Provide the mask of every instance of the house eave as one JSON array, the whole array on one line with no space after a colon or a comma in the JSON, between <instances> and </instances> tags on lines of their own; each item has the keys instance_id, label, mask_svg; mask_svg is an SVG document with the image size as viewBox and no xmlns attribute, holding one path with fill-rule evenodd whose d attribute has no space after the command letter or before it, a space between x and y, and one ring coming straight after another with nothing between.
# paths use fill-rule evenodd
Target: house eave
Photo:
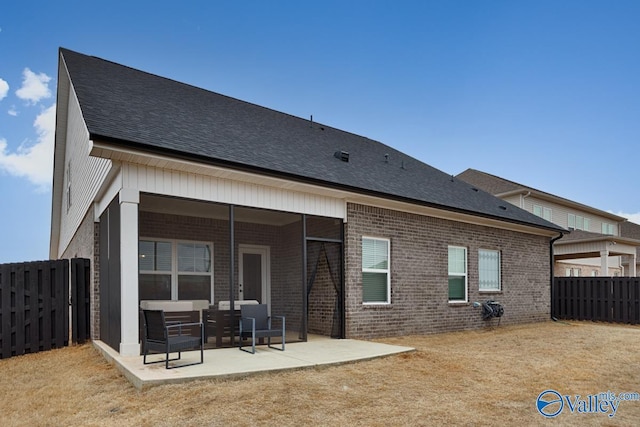
<instances>
[{"instance_id":1,"label":"house eave","mask_svg":"<svg viewBox=\"0 0 640 427\"><path fill-rule=\"evenodd\" d=\"M634 246L640 246L640 240L622 237L618 236L606 235L595 237L591 237L569 240L563 240L561 239L555 242L555 245L561 246L579 243L593 243L608 242L618 244L624 244Z\"/></svg>"},{"instance_id":2,"label":"house eave","mask_svg":"<svg viewBox=\"0 0 640 427\"><path fill-rule=\"evenodd\" d=\"M118 162L125 162L198 174L261 184L284 189L305 192L342 199L346 202L361 203L457 221L551 237L566 230L556 227L544 227L462 210L426 202L339 184L302 177L214 159L195 156L188 156L183 153L167 152L160 150L152 150L147 146L119 141L91 134L90 147L90 155Z\"/></svg>"},{"instance_id":3,"label":"house eave","mask_svg":"<svg viewBox=\"0 0 640 427\"><path fill-rule=\"evenodd\" d=\"M521 195L529 195L539 199L544 200L579 210L610 219L613 221L618 222L626 221L626 218L576 202L544 192L533 189L525 188L520 188L506 192L495 194L495 196L504 199L512 196Z\"/></svg>"}]
</instances>

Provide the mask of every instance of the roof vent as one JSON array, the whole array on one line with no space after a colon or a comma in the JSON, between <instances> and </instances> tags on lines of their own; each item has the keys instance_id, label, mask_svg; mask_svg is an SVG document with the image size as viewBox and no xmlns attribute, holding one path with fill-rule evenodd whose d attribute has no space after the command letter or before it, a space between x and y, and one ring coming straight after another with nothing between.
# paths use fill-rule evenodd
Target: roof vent
<instances>
[{"instance_id":1,"label":"roof vent","mask_svg":"<svg viewBox=\"0 0 640 427\"><path fill-rule=\"evenodd\" d=\"M499 208L502 210L507 210L507 207L503 205L499 205Z\"/></svg>"},{"instance_id":2,"label":"roof vent","mask_svg":"<svg viewBox=\"0 0 640 427\"><path fill-rule=\"evenodd\" d=\"M344 162L349 162L349 153L345 151L337 151L334 153L334 157Z\"/></svg>"}]
</instances>

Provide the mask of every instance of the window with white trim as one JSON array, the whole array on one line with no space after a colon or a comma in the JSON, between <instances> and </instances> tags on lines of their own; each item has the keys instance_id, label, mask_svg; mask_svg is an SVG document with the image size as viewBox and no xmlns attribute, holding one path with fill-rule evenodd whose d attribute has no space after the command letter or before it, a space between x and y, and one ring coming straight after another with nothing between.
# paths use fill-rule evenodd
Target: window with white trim
<instances>
[{"instance_id":1,"label":"window with white trim","mask_svg":"<svg viewBox=\"0 0 640 427\"><path fill-rule=\"evenodd\" d=\"M71 181L71 161L69 161L67 165L66 174L66 184L65 193L66 208L67 212L69 211L72 205Z\"/></svg>"},{"instance_id":2,"label":"window with white trim","mask_svg":"<svg viewBox=\"0 0 640 427\"><path fill-rule=\"evenodd\" d=\"M363 304L390 304L390 241L386 239L362 237L362 268Z\"/></svg>"},{"instance_id":3,"label":"window with white trim","mask_svg":"<svg viewBox=\"0 0 640 427\"><path fill-rule=\"evenodd\" d=\"M568 214L568 228L571 229L589 231L590 227L590 219L578 215L572 214Z\"/></svg>"},{"instance_id":4,"label":"window with white trim","mask_svg":"<svg viewBox=\"0 0 640 427\"><path fill-rule=\"evenodd\" d=\"M609 235L615 235L614 230L614 225L612 224L603 222L602 225L602 234Z\"/></svg>"},{"instance_id":5,"label":"window with white trim","mask_svg":"<svg viewBox=\"0 0 640 427\"><path fill-rule=\"evenodd\" d=\"M448 249L448 286L449 302L467 302L467 247L449 246Z\"/></svg>"},{"instance_id":6,"label":"window with white trim","mask_svg":"<svg viewBox=\"0 0 640 427\"><path fill-rule=\"evenodd\" d=\"M478 263L479 285L479 291L497 292L501 290L501 274L500 251L481 249L478 252Z\"/></svg>"},{"instance_id":7,"label":"window with white trim","mask_svg":"<svg viewBox=\"0 0 640 427\"><path fill-rule=\"evenodd\" d=\"M533 204L533 213L538 216L541 217L546 220L551 222L552 220L552 211L550 208L537 205Z\"/></svg>"},{"instance_id":8,"label":"window with white trim","mask_svg":"<svg viewBox=\"0 0 640 427\"><path fill-rule=\"evenodd\" d=\"M141 239L139 243L139 300L145 300L164 299L169 300L208 300L213 303L213 244L204 242Z\"/></svg>"}]
</instances>

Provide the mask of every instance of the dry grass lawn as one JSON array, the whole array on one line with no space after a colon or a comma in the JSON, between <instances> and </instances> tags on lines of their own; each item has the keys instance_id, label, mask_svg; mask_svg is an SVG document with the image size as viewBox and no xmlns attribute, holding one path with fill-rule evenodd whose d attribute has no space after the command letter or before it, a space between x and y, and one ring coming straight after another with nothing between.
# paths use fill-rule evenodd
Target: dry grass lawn
<instances>
[{"instance_id":1,"label":"dry grass lawn","mask_svg":"<svg viewBox=\"0 0 640 427\"><path fill-rule=\"evenodd\" d=\"M392 425L638 425L640 418L640 401L621 402L613 419L601 414L571 414L567 408L554 420L546 420L535 409L536 397L545 389L554 389L563 394L584 396L601 392L640 392L640 328L583 322L547 322L438 335L391 338L380 341L416 347L416 352L369 361L327 368L261 375L240 380L200 381L175 385L166 385L138 391L90 345L78 346L47 352L0 360L0 426L72 425L97 426L158 426L275 425L387 426Z\"/></svg>"}]
</instances>

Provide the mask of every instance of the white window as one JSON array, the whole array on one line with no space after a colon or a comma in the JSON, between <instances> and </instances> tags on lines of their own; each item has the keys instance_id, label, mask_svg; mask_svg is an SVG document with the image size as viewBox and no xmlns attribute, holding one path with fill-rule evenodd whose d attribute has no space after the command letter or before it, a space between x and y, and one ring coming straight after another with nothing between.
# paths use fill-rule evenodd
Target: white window
<instances>
[{"instance_id":1,"label":"white window","mask_svg":"<svg viewBox=\"0 0 640 427\"><path fill-rule=\"evenodd\" d=\"M568 228L571 229L589 231L590 227L590 222L589 218L585 218L581 216L573 214L568 214Z\"/></svg>"},{"instance_id":2,"label":"white window","mask_svg":"<svg viewBox=\"0 0 640 427\"><path fill-rule=\"evenodd\" d=\"M479 291L501 291L500 251L480 249L478 255Z\"/></svg>"},{"instance_id":3,"label":"white window","mask_svg":"<svg viewBox=\"0 0 640 427\"><path fill-rule=\"evenodd\" d=\"M449 302L467 302L467 247L448 246L448 284Z\"/></svg>"},{"instance_id":4,"label":"white window","mask_svg":"<svg viewBox=\"0 0 640 427\"><path fill-rule=\"evenodd\" d=\"M368 304L390 304L390 241L386 239L362 237L362 272L363 294L363 303Z\"/></svg>"},{"instance_id":5,"label":"white window","mask_svg":"<svg viewBox=\"0 0 640 427\"><path fill-rule=\"evenodd\" d=\"M604 223L603 221L602 226L602 234L609 235L615 235L614 230L614 225L609 223Z\"/></svg>"},{"instance_id":6,"label":"white window","mask_svg":"<svg viewBox=\"0 0 640 427\"><path fill-rule=\"evenodd\" d=\"M66 196L65 194L67 212L68 212L72 205L71 181L71 162L69 162L67 166L66 173L66 186L65 190Z\"/></svg>"},{"instance_id":7,"label":"white window","mask_svg":"<svg viewBox=\"0 0 640 427\"><path fill-rule=\"evenodd\" d=\"M213 303L213 243L161 240L144 239L139 241L139 300L163 299L170 300L208 300Z\"/></svg>"},{"instance_id":8,"label":"white window","mask_svg":"<svg viewBox=\"0 0 640 427\"><path fill-rule=\"evenodd\" d=\"M548 221L552 222L552 211L550 208L541 206L539 205L533 205L533 213L538 216L543 218Z\"/></svg>"}]
</instances>

